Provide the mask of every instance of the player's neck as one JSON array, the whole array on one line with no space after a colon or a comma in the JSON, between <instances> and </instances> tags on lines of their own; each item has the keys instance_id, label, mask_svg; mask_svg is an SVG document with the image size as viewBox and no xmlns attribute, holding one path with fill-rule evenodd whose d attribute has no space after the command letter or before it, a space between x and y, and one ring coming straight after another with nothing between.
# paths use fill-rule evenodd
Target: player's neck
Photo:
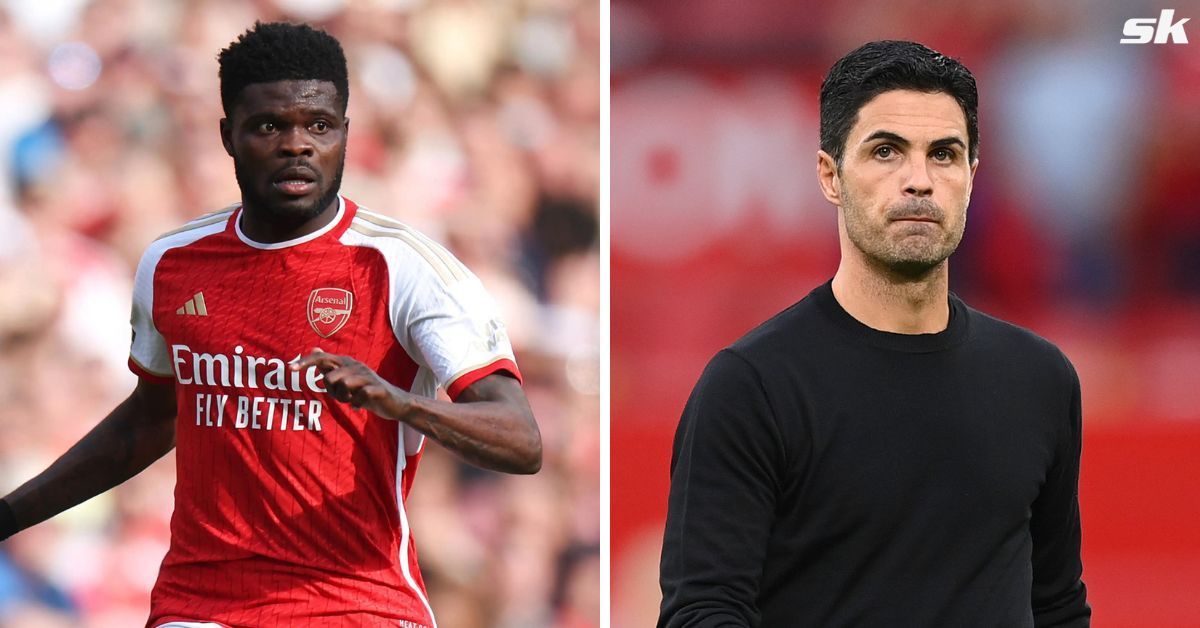
<instances>
[{"instance_id":1,"label":"player's neck","mask_svg":"<svg viewBox=\"0 0 1200 628\"><path fill-rule=\"evenodd\" d=\"M287 221L269 211L250 203L243 203L243 210L240 217L240 228L242 233L253 241L265 244L271 244L290 241L313 233L325 227L336 218L340 204L339 198L335 196L331 202L317 214L311 218L298 222Z\"/></svg>"},{"instance_id":2,"label":"player's neck","mask_svg":"<svg viewBox=\"0 0 1200 628\"><path fill-rule=\"evenodd\" d=\"M833 294L844 310L861 323L879 331L904 334L938 333L946 329L949 321L948 286L948 262L943 263L919 277L908 277L880 268L870 267L864 260L848 260L844 255L832 283Z\"/></svg>"}]
</instances>

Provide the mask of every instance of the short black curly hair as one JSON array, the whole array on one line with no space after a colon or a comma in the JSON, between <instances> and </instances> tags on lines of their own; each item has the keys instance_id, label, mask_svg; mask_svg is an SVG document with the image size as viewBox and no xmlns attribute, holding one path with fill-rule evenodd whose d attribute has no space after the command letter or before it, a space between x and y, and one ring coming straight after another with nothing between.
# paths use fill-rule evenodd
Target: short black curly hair
<instances>
[{"instance_id":1,"label":"short black curly hair","mask_svg":"<svg viewBox=\"0 0 1200 628\"><path fill-rule=\"evenodd\" d=\"M348 103L349 93L347 63L341 44L326 32L306 25L281 22L264 23L256 22L253 28L242 34L218 55L221 100L225 115L230 116L246 86L253 84L290 80L321 80L333 82L344 112Z\"/></svg>"},{"instance_id":2,"label":"short black curly hair","mask_svg":"<svg viewBox=\"0 0 1200 628\"><path fill-rule=\"evenodd\" d=\"M820 147L841 166L846 141L862 107L879 94L893 90L911 90L932 93L945 93L954 98L963 110L967 126L969 155L971 161L977 160L979 148L978 113L978 96L975 78L962 63L916 42L888 40L870 42L849 53L834 64L823 82L820 92Z\"/></svg>"}]
</instances>

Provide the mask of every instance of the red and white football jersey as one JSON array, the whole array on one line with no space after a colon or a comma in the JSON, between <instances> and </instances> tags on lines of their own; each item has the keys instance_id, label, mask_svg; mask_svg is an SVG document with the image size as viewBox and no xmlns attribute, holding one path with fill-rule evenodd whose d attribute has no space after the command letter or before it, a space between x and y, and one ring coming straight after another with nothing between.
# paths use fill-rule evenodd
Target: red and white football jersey
<instances>
[{"instance_id":1,"label":"red and white football jersey","mask_svg":"<svg viewBox=\"0 0 1200 628\"><path fill-rule=\"evenodd\" d=\"M170 547L153 590L149 627L172 621L208 621L233 626L323 625L432 627L436 624L424 588L404 507L422 447L423 435L408 427L338 402L326 393L320 371L291 372L286 364L316 348L357 359L397 386L431 398L441 386L453 398L476 380L497 371L521 378L497 308L476 277L442 247L404 225L341 199L336 219L318 232L285 243L257 244L240 231L239 205L195 220L155 241L143 256L135 276L131 369L143 378L176 384L177 481Z\"/></svg>"}]
</instances>

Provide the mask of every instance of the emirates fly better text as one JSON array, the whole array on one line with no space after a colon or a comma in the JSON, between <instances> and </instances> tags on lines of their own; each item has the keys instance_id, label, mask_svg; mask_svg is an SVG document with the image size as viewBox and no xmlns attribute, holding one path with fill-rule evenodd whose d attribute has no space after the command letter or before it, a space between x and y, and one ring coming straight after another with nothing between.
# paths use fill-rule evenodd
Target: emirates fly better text
<instances>
[{"instance_id":1,"label":"emirates fly better text","mask_svg":"<svg viewBox=\"0 0 1200 628\"><path fill-rule=\"evenodd\" d=\"M171 346L173 366L177 382L182 385L303 393L308 392L322 394L328 392L321 384L323 376L315 366L302 371L288 371L288 363L282 359L246 355L241 345L235 346L232 354L195 353L186 345ZM320 400L291 397L236 395L213 392L197 392L195 409L197 426L221 428L227 424L237 429L291 431L321 431L320 419L324 411Z\"/></svg>"}]
</instances>

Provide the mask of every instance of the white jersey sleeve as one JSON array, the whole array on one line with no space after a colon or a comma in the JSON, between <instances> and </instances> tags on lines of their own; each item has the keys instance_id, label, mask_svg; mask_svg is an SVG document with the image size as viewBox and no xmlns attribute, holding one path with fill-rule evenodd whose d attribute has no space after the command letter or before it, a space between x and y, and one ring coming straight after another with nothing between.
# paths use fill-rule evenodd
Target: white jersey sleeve
<instances>
[{"instance_id":1,"label":"white jersey sleeve","mask_svg":"<svg viewBox=\"0 0 1200 628\"><path fill-rule=\"evenodd\" d=\"M169 349L154 320L154 282L155 272L162 257L171 249L189 244L203 237L219 232L224 229L225 222L235 209L231 206L220 211L197 218L177 229L161 236L150 244L140 260L135 274L131 320L132 336L129 364L130 370L140 377L162 382L174 381L174 371Z\"/></svg>"},{"instance_id":2,"label":"white jersey sleeve","mask_svg":"<svg viewBox=\"0 0 1200 628\"><path fill-rule=\"evenodd\" d=\"M162 253L157 246L152 245L141 258L134 278L133 301L131 318L132 332L132 343L130 353L130 369L141 377L173 379L169 350L164 339L158 330L153 317L154 295L154 272Z\"/></svg>"},{"instance_id":3,"label":"white jersey sleeve","mask_svg":"<svg viewBox=\"0 0 1200 628\"><path fill-rule=\"evenodd\" d=\"M435 375L438 384L453 396L482 376L496 370L514 371L515 360L508 335L494 302L477 277L469 273L466 278L447 284L426 277L414 277L410 289L411 302L394 304L393 320L398 336L403 332Z\"/></svg>"},{"instance_id":4,"label":"white jersey sleeve","mask_svg":"<svg viewBox=\"0 0 1200 628\"><path fill-rule=\"evenodd\" d=\"M365 244L380 250L387 262L390 282L389 313L395 336L406 351L422 367L430 370L437 385L454 398L464 389L485 375L502 371L520 379L511 344L497 306L478 278L449 252L422 234L402 224L360 208L347 235L358 244Z\"/></svg>"}]
</instances>

